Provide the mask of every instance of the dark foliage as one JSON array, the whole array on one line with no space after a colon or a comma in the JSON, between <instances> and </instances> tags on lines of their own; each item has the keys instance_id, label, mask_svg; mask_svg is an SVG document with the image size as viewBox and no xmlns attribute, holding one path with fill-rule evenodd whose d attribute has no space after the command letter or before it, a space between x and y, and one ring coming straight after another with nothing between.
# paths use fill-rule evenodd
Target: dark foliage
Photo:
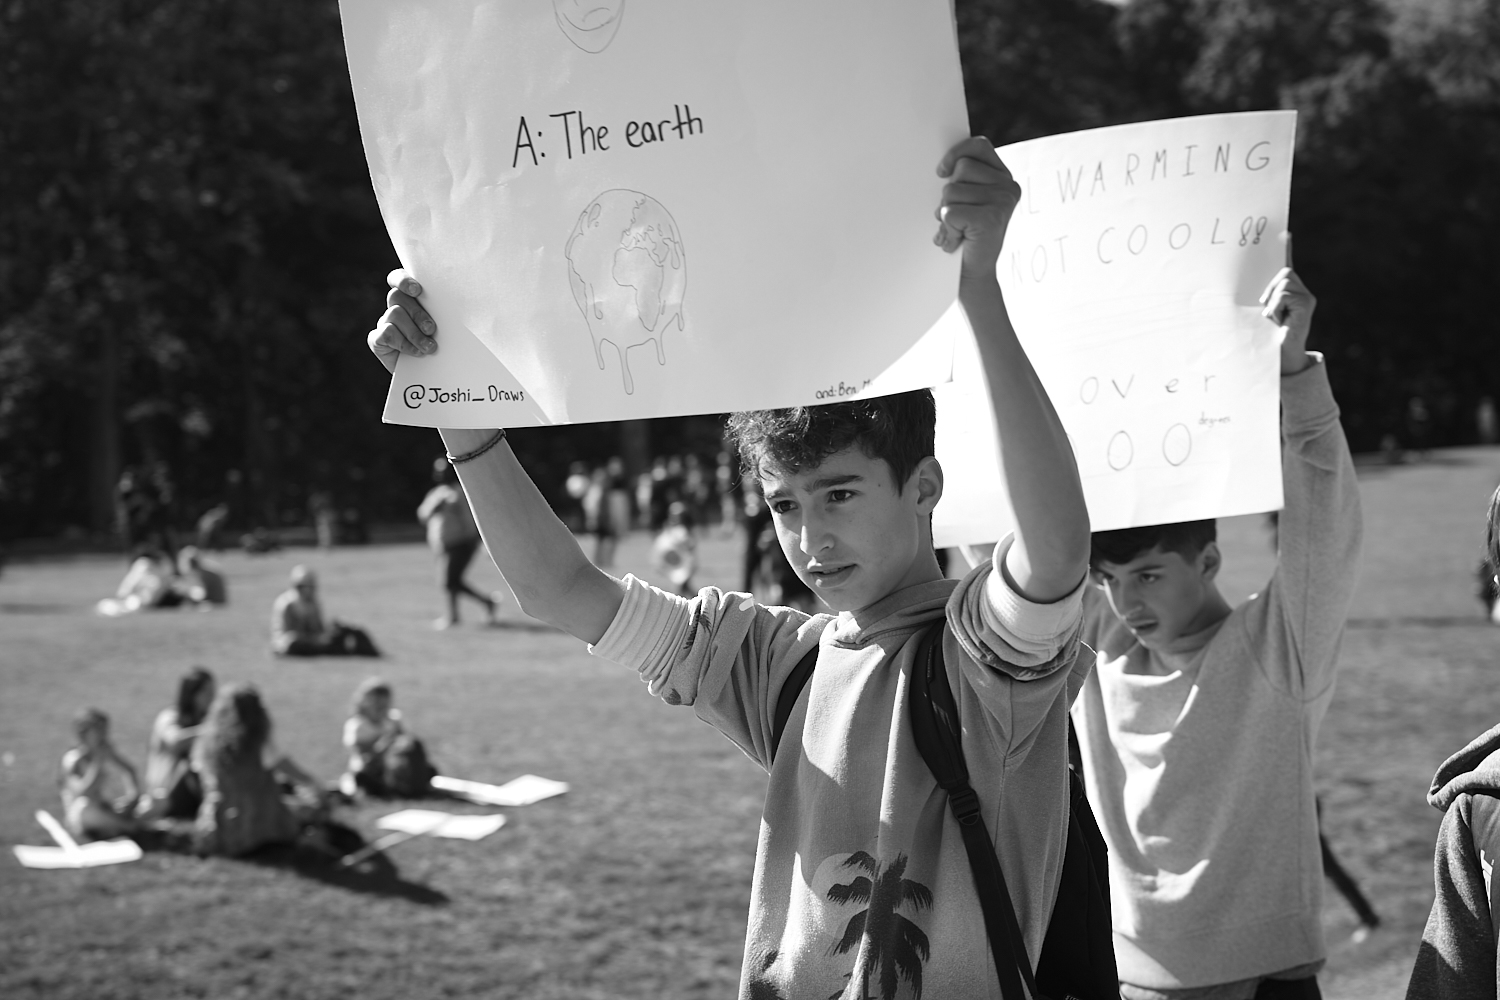
<instances>
[{"instance_id":1,"label":"dark foliage","mask_svg":"<svg viewBox=\"0 0 1500 1000\"><path fill-rule=\"evenodd\" d=\"M439 444L430 432L379 425L385 377L361 346L395 260L369 188L333 0L0 0L0 391L0 539L54 533L70 525L110 526L110 492L123 466L160 461L172 470L179 524L231 493L225 476L241 473L236 515L245 525L306 519L309 496L320 491L375 518L407 517ZM1425 432L1427 445L1473 441L1478 400L1500 393L1489 292L1500 284L1500 256L1489 247L1500 213L1500 0L1179 0L1135 0L1121 8L1094 0L959 0L957 9L972 127L999 143L1102 124L1215 111L1295 106L1301 114L1293 206L1298 266L1320 297L1316 342L1336 361L1331 370L1356 449ZM568 461L681 449L718 450L717 423L694 418L626 428L587 426L516 435L545 491L560 482ZM1421 396L1431 417L1425 430L1410 425L1411 398Z\"/></svg>"}]
</instances>

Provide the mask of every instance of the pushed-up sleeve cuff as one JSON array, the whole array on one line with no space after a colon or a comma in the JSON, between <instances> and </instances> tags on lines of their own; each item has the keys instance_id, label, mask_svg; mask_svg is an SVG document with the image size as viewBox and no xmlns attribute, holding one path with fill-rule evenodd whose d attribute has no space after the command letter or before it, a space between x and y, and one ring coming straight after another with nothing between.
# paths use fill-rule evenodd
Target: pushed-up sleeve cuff
<instances>
[{"instance_id":1,"label":"pushed-up sleeve cuff","mask_svg":"<svg viewBox=\"0 0 1500 1000\"><path fill-rule=\"evenodd\" d=\"M1322 427L1337 422L1339 410L1330 385L1324 357L1320 352L1309 351L1310 364L1300 372L1280 376L1280 392L1285 422L1290 427Z\"/></svg>"},{"instance_id":2,"label":"pushed-up sleeve cuff","mask_svg":"<svg viewBox=\"0 0 1500 1000\"><path fill-rule=\"evenodd\" d=\"M636 670L655 694L668 673L687 636L691 619L688 599L669 593L628 574L624 577L625 595L616 615L600 641L588 647L591 654Z\"/></svg>"},{"instance_id":3,"label":"pushed-up sleeve cuff","mask_svg":"<svg viewBox=\"0 0 1500 1000\"><path fill-rule=\"evenodd\" d=\"M1020 652L1049 657L1057 651L1061 640L1076 628L1082 616L1082 597L1087 578L1082 579L1074 590L1057 601L1045 604L1032 602L1019 593L1007 582L1003 569L1004 560L1015 539L1012 533L995 546L991 560L991 570L985 582L985 598L983 616L986 626L1006 640L1007 644Z\"/></svg>"}]
</instances>

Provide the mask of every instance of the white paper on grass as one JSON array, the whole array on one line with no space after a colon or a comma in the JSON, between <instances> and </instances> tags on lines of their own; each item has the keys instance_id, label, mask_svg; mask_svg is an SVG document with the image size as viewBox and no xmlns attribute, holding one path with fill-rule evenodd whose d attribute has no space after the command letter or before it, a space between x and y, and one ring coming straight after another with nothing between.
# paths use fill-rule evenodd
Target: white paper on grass
<instances>
[{"instance_id":1,"label":"white paper on grass","mask_svg":"<svg viewBox=\"0 0 1500 1000\"><path fill-rule=\"evenodd\" d=\"M930 244L942 187L935 163L968 130L950 0L773 0L733 5L687 0L341 0L345 43L363 140L380 208L400 261L419 281L440 333L437 354L400 360L387 402L386 421L431 426L514 426L674 415L811 403L932 385L950 377L952 344L942 332L924 336L955 299L958 261Z\"/></svg>"},{"instance_id":2,"label":"white paper on grass","mask_svg":"<svg viewBox=\"0 0 1500 1000\"><path fill-rule=\"evenodd\" d=\"M495 785L436 775L432 780L433 787L463 796L480 804L503 806L520 806L527 805L568 792L570 787L567 783L530 774L525 774L502 785Z\"/></svg>"},{"instance_id":3,"label":"white paper on grass","mask_svg":"<svg viewBox=\"0 0 1500 1000\"><path fill-rule=\"evenodd\" d=\"M1260 315L1259 295L1284 261L1296 112L1277 111L1204 116L1110 127L1016 143L997 150L1023 189L997 269L1012 322L1072 441L1094 531L1275 510L1282 504L1279 440L1278 329ZM937 453L946 473L945 493L933 519L937 545L995 542L1014 526L976 346L971 333L958 339L953 384L939 388Z\"/></svg>"},{"instance_id":4,"label":"white paper on grass","mask_svg":"<svg viewBox=\"0 0 1500 1000\"><path fill-rule=\"evenodd\" d=\"M418 835L426 835L475 841L485 838L500 829L507 822L503 814L477 815L462 815L433 810L408 809L392 813L380 818L375 825L381 829Z\"/></svg>"},{"instance_id":5,"label":"white paper on grass","mask_svg":"<svg viewBox=\"0 0 1500 1000\"><path fill-rule=\"evenodd\" d=\"M55 847L43 847L16 845L13 849L18 861L25 867L37 869L78 869L132 862L140 859L143 855L141 848L133 841L126 839L81 843L77 850Z\"/></svg>"},{"instance_id":6,"label":"white paper on grass","mask_svg":"<svg viewBox=\"0 0 1500 1000\"><path fill-rule=\"evenodd\" d=\"M125 838L79 844L50 813L39 809L34 815L37 820L49 833L57 843L57 847L41 847L18 845L13 848L17 860L25 867L37 869L75 869L131 862L142 858L142 850L135 842Z\"/></svg>"}]
</instances>

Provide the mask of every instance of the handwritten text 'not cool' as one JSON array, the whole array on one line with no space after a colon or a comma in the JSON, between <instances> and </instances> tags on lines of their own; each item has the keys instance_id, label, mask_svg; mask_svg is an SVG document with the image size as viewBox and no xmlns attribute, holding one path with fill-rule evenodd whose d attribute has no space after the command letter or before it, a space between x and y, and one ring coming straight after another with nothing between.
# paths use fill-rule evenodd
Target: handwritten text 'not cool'
<instances>
[{"instance_id":1,"label":"handwritten text 'not cool'","mask_svg":"<svg viewBox=\"0 0 1500 1000\"><path fill-rule=\"evenodd\" d=\"M403 400L408 409L418 409L425 403L440 404L497 402L520 402L525 400L525 392L521 390L509 390L490 385L479 389L449 388L411 384L403 391Z\"/></svg>"},{"instance_id":2,"label":"handwritten text 'not cool'","mask_svg":"<svg viewBox=\"0 0 1500 1000\"><path fill-rule=\"evenodd\" d=\"M1153 228L1143 223L1127 226L1108 225L1093 238L1076 240L1070 235L1061 235L1037 244L1028 251L1011 251L1008 268L1010 276L1016 284L1041 284L1050 276L1068 275L1070 264L1077 270L1080 265L1109 266L1146 255L1151 251L1171 253L1187 250L1191 246L1210 249L1220 247L1244 248L1260 245L1268 236L1271 221L1264 215L1227 219L1217 216L1196 226L1184 220L1169 227L1162 225Z\"/></svg>"}]
</instances>

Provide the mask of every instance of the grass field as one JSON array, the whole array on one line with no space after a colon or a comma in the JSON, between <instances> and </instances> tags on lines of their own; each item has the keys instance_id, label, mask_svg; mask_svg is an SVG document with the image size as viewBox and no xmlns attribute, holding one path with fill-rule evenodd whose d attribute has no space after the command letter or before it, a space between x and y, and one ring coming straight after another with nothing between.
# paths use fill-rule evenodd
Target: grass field
<instances>
[{"instance_id":1,"label":"grass field","mask_svg":"<svg viewBox=\"0 0 1500 1000\"><path fill-rule=\"evenodd\" d=\"M736 989L763 774L689 712L656 703L631 673L590 657L581 645L506 608L504 627L430 631L440 604L427 551L408 545L224 557L233 603L214 613L168 611L108 621L90 613L93 601L112 591L124 567L119 558L83 557L11 564L0 578L0 843L47 843L31 813L56 807L55 770L75 709L92 702L112 714L116 744L140 765L151 718L171 698L177 676L192 663L259 684L274 718L278 743L312 772L332 778L343 767L338 735L353 686L374 671L394 683L398 703L445 773L499 782L528 771L572 783L570 795L508 812L508 826L481 843L420 839L393 849L389 866L345 876L289 851L245 862L152 853L136 864L79 872L31 872L0 856L0 998L161 998L726 997ZM1400 997L1431 898L1431 848L1440 817L1423 799L1436 764L1500 717L1500 630L1486 625L1471 592L1483 503L1500 478L1500 450L1441 451L1419 465L1363 468L1367 549L1336 698L1320 735L1319 784L1331 840L1387 922L1362 945L1349 942L1354 918L1330 889L1325 918L1331 953L1323 993L1332 998ZM298 560L318 567L329 612L368 625L388 655L381 661L276 662L264 653L269 603ZM1237 598L1259 587L1273 564L1261 518L1225 522L1226 589ZM706 541L703 584L735 580L733 539ZM647 572L647 540L634 536L621 547L620 568ZM347 809L345 819L368 833L388 804ZM473 573L482 586L503 586L487 561Z\"/></svg>"}]
</instances>

